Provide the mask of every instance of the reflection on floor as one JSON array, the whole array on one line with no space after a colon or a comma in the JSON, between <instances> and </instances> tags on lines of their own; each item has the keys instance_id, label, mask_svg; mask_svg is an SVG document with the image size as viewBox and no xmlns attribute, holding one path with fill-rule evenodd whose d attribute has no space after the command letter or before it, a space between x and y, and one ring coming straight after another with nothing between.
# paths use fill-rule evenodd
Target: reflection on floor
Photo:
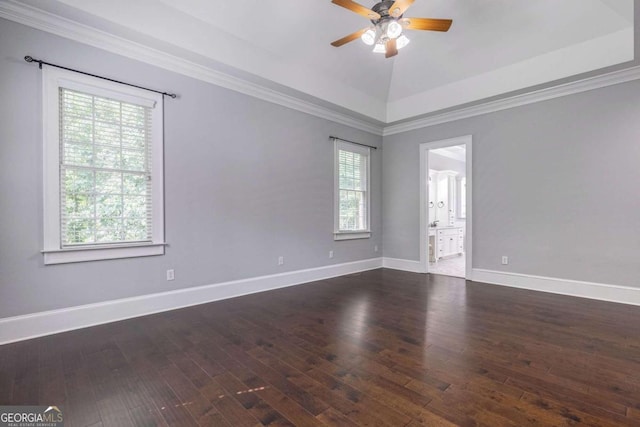
<instances>
[{"instance_id":1,"label":"reflection on floor","mask_svg":"<svg viewBox=\"0 0 640 427\"><path fill-rule=\"evenodd\" d=\"M435 274L439 274L465 278L465 259L464 255L462 256L456 256L449 258L443 259L435 263L429 263L429 272Z\"/></svg>"},{"instance_id":2,"label":"reflection on floor","mask_svg":"<svg viewBox=\"0 0 640 427\"><path fill-rule=\"evenodd\" d=\"M638 341L640 307L465 281L461 278L379 269L313 282L4 345L0 345L0 405L63 405L66 426L215 426L224 427L273 425L328 426L565 426L638 427L640 418L639 348Z\"/></svg>"}]
</instances>

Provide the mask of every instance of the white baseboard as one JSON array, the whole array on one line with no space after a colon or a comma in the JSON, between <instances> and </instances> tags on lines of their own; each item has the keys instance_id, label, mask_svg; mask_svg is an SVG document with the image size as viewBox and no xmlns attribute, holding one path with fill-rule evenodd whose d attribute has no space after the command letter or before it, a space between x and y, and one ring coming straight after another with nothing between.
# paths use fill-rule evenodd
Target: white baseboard
<instances>
[{"instance_id":1,"label":"white baseboard","mask_svg":"<svg viewBox=\"0 0 640 427\"><path fill-rule=\"evenodd\" d=\"M384 257L382 260L382 267L386 268L404 271L418 273L425 273L425 267L418 261L399 259Z\"/></svg>"},{"instance_id":2,"label":"white baseboard","mask_svg":"<svg viewBox=\"0 0 640 427\"><path fill-rule=\"evenodd\" d=\"M33 338L141 316L259 292L276 289L378 268L382 267L382 258L373 258L366 260L320 267L221 283L110 301L0 319L0 345Z\"/></svg>"},{"instance_id":3,"label":"white baseboard","mask_svg":"<svg viewBox=\"0 0 640 427\"><path fill-rule=\"evenodd\" d=\"M538 291L565 295L640 306L640 288L636 288L623 286L545 277L480 269L473 269L473 281Z\"/></svg>"},{"instance_id":4,"label":"white baseboard","mask_svg":"<svg viewBox=\"0 0 640 427\"><path fill-rule=\"evenodd\" d=\"M640 306L640 288L572 280L505 272L474 268L470 280L490 284L558 294L585 298ZM420 262L416 261L383 257L382 266L386 268L418 273L424 273L424 267Z\"/></svg>"}]
</instances>

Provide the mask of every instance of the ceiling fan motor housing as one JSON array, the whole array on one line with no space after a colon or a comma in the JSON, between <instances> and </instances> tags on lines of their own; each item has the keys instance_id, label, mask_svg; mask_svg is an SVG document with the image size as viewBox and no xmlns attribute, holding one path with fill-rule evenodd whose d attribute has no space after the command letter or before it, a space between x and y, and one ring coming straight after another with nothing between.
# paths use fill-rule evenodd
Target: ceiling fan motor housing
<instances>
[{"instance_id":1,"label":"ceiling fan motor housing","mask_svg":"<svg viewBox=\"0 0 640 427\"><path fill-rule=\"evenodd\" d=\"M378 13L381 17L380 19L375 19L370 21L375 25L393 19L398 19L402 17L402 15L397 17L393 17L391 13L391 8L394 3L395 2L390 0L386 0L378 3L371 8L374 12Z\"/></svg>"}]
</instances>

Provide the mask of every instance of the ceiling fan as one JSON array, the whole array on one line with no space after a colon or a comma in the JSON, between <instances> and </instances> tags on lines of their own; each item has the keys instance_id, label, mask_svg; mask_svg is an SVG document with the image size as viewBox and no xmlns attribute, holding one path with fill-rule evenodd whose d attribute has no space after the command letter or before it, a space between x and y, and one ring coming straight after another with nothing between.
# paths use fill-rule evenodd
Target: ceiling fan
<instances>
[{"instance_id":1,"label":"ceiling fan","mask_svg":"<svg viewBox=\"0 0 640 427\"><path fill-rule=\"evenodd\" d=\"M384 53L387 59L398 54L398 50L410 43L408 37L402 33L406 29L412 30L448 31L452 23L451 19L407 18L403 17L404 12L412 5L415 0L383 0L376 4L370 9L351 0L332 0L332 3L350 10L371 20L373 26L366 27L331 43L335 47L339 47L360 37L364 43L374 47L373 52Z\"/></svg>"}]
</instances>

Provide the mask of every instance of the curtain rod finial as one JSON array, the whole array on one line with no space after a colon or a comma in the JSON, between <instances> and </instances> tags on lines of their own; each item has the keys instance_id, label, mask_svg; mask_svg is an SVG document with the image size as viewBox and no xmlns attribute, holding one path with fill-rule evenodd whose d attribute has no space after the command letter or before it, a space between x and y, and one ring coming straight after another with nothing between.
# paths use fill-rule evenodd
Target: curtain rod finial
<instances>
[{"instance_id":1,"label":"curtain rod finial","mask_svg":"<svg viewBox=\"0 0 640 427\"><path fill-rule=\"evenodd\" d=\"M24 57L24 59L25 61L30 63L33 62L33 58L32 57L27 55L27 56Z\"/></svg>"}]
</instances>

